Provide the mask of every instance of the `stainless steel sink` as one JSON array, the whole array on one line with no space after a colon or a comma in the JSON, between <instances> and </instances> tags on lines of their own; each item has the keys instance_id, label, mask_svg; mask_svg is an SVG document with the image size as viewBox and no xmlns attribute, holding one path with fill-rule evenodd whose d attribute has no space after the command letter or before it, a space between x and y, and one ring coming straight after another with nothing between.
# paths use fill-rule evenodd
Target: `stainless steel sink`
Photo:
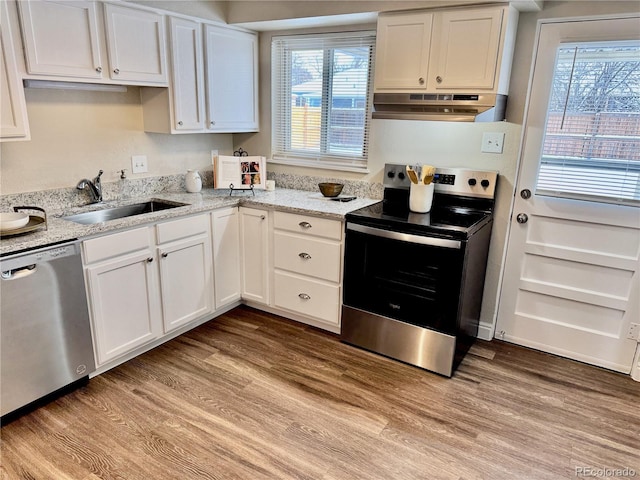
<instances>
[{"instance_id":1,"label":"stainless steel sink","mask_svg":"<svg viewBox=\"0 0 640 480\"><path fill-rule=\"evenodd\" d=\"M150 200L152 201L117 207L106 208L98 210L62 217L63 219L82 224L92 224L154 212L189 205L183 203L158 200Z\"/></svg>"}]
</instances>

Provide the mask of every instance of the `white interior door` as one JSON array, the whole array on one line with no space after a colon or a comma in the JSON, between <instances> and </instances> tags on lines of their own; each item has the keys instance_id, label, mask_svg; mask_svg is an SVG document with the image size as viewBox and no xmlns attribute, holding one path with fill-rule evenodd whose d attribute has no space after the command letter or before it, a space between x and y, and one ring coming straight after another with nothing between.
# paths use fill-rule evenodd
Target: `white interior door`
<instances>
[{"instance_id":1,"label":"white interior door","mask_svg":"<svg viewBox=\"0 0 640 480\"><path fill-rule=\"evenodd\" d=\"M640 323L639 249L640 245L640 106L635 102L624 121L635 122L622 141L610 132L594 134L573 129L578 118L601 116L595 107L583 108L579 115L574 114L572 99L586 94L588 78L578 74L600 60L601 47L620 46L618 56L640 56L640 18L613 19L609 18L546 23L540 25L524 129L519 171L496 329L497 338L626 373L631 371L638 338L633 327ZM640 70L624 78L629 84L627 99L609 98L610 102L640 97ZM569 70L565 99L559 98L556 80L561 67ZM622 117L602 114L602 121L608 126ZM570 106L554 115L554 101ZM562 67L562 56L574 56ZM617 188L615 193L607 191L607 184ZM604 146L611 148L604 154ZM559 126L549 127L555 121ZM585 154L587 148L595 150Z\"/></svg>"}]
</instances>

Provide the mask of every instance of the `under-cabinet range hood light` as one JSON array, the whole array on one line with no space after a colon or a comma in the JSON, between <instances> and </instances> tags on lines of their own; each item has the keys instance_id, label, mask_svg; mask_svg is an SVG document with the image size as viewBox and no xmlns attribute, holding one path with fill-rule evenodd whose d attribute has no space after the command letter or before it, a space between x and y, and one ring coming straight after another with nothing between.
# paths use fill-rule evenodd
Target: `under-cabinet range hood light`
<instances>
[{"instance_id":1,"label":"under-cabinet range hood light","mask_svg":"<svg viewBox=\"0 0 640 480\"><path fill-rule=\"evenodd\" d=\"M374 94L372 118L379 119L425 120L436 121L473 122L493 122L505 120L506 103L507 96L492 94L434 94L412 93L380 93Z\"/></svg>"},{"instance_id":2,"label":"under-cabinet range hood light","mask_svg":"<svg viewBox=\"0 0 640 480\"><path fill-rule=\"evenodd\" d=\"M122 85L115 85L87 83L73 82L67 82L43 80L25 79L23 84L27 88L50 89L77 90L92 91L115 92L123 93L127 91L127 87Z\"/></svg>"}]
</instances>

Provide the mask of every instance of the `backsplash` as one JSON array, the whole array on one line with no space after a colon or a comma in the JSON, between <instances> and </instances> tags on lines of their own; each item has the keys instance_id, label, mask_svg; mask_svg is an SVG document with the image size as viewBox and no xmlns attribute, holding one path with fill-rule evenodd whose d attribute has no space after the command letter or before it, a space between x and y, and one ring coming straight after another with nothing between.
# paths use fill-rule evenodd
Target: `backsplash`
<instances>
[{"instance_id":1,"label":"backsplash","mask_svg":"<svg viewBox=\"0 0 640 480\"><path fill-rule=\"evenodd\" d=\"M318 183L325 182L333 182L345 184L341 194L376 199L381 199L383 195L383 187L381 183L373 183L366 181L358 181L335 178L296 175L280 173L276 173L268 171L267 178L271 180L275 180L276 188L284 188L319 192Z\"/></svg>"},{"instance_id":2,"label":"backsplash","mask_svg":"<svg viewBox=\"0 0 640 480\"><path fill-rule=\"evenodd\" d=\"M54 212L73 207L85 205L90 202L89 194L74 187L28 192L0 196L0 211L10 211L15 206L37 206L43 208L48 212ZM185 174L180 174L136 179L125 179L114 182L102 182L103 201L112 201L145 196L168 191L178 192L186 190L185 183ZM213 176L211 171L204 171L200 173L205 188L213 187Z\"/></svg>"},{"instance_id":3,"label":"backsplash","mask_svg":"<svg viewBox=\"0 0 640 480\"><path fill-rule=\"evenodd\" d=\"M86 205L90 202L89 194L74 187L46 190L5 195L0 196L0 211L10 211L15 206L37 206L44 209L48 212L58 212L69 208ZM137 179L128 179L102 183L104 201L124 200L164 192L176 192L185 191L185 174L178 174ZM319 191L317 184L321 182L336 182L344 184L343 194L376 199L381 199L383 192L382 184L363 181L356 181L324 177L305 176L267 172L267 178L276 181L276 188L283 188L310 191ZM213 188L213 176L212 171L200 171L203 183L203 188Z\"/></svg>"}]
</instances>

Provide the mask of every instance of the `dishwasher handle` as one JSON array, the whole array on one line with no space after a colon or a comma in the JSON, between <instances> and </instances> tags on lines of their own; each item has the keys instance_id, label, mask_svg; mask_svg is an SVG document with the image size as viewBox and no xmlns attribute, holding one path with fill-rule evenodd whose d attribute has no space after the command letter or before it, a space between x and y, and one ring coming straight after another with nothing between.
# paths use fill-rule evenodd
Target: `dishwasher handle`
<instances>
[{"instance_id":1,"label":"dishwasher handle","mask_svg":"<svg viewBox=\"0 0 640 480\"><path fill-rule=\"evenodd\" d=\"M17 280L23 278L32 274L36 272L37 268L37 264L28 265L10 270L2 271L0 277L1 275L2 280Z\"/></svg>"}]
</instances>

